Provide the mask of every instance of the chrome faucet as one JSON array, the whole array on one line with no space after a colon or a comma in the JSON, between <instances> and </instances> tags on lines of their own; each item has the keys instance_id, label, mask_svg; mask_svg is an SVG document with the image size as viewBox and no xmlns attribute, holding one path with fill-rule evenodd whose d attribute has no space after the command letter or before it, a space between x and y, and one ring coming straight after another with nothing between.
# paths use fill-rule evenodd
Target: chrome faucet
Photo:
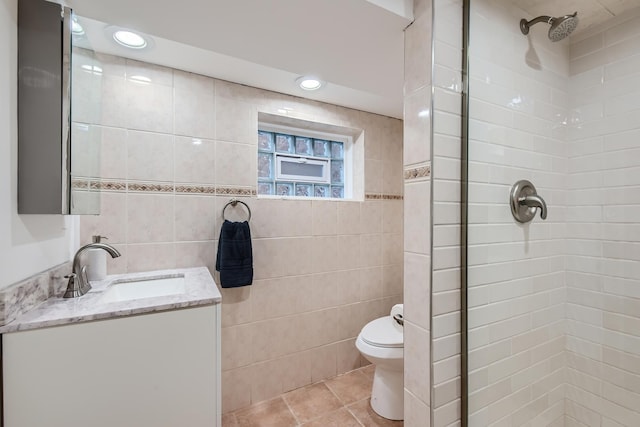
<instances>
[{"instance_id":1,"label":"chrome faucet","mask_svg":"<svg viewBox=\"0 0 640 427\"><path fill-rule=\"evenodd\" d=\"M79 297L87 293L91 288L86 272L87 266L85 265L81 265L80 258L81 254L88 249L96 248L104 250L110 254L112 258L116 258L122 255L120 253L117 249L110 245L105 243L98 243L94 242L81 247L75 254L73 262L73 269L71 274L64 277L69 279L67 288L63 296L65 298L72 298Z\"/></svg>"}]
</instances>

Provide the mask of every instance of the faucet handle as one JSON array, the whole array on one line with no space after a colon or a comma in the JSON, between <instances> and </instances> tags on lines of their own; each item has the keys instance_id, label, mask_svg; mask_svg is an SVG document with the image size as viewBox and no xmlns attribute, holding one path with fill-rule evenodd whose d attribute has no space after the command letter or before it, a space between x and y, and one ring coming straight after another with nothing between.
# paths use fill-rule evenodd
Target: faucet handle
<instances>
[{"instance_id":1,"label":"faucet handle","mask_svg":"<svg viewBox=\"0 0 640 427\"><path fill-rule=\"evenodd\" d=\"M63 298L72 298L76 297L81 296L76 281L77 275L76 273L72 273L63 277L69 279Z\"/></svg>"},{"instance_id":2,"label":"faucet handle","mask_svg":"<svg viewBox=\"0 0 640 427\"><path fill-rule=\"evenodd\" d=\"M517 222L524 223L531 221L534 217L538 208L540 209L540 214L543 221L547 216L547 205L543 198L538 195L535 186L530 182L526 180L520 180L513 185L510 194L510 204L512 213Z\"/></svg>"},{"instance_id":3,"label":"faucet handle","mask_svg":"<svg viewBox=\"0 0 640 427\"><path fill-rule=\"evenodd\" d=\"M108 236L94 235L92 237L92 243L101 243L101 240L108 240Z\"/></svg>"}]
</instances>

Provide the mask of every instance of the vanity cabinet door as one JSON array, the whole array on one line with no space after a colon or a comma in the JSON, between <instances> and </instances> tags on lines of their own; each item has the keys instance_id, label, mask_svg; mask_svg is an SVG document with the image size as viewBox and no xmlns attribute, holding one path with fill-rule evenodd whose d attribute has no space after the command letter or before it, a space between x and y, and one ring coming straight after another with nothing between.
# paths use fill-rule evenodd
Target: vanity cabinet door
<instances>
[{"instance_id":1,"label":"vanity cabinet door","mask_svg":"<svg viewBox=\"0 0 640 427\"><path fill-rule=\"evenodd\" d=\"M4 427L44 426L51 427L173 427L178 426L201 427L220 426L220 396L219 305L201 307L105 320L5 334L3 338Z\"/></svg>"}]
</instances>

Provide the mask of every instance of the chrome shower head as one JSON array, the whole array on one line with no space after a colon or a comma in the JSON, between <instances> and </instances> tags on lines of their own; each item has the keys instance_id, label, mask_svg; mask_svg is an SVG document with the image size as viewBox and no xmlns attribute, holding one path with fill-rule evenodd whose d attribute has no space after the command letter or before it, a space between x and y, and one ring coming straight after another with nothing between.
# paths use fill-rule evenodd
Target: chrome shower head
<instances>
[{"instance_id":1,"label":"chrome shower head","mask_svg":"<svg viewBox=\"0 0 640 427\"><path fill-rule=\"evenodd\" d=\"M554 18L551 23L550 21L551 27L548 34L550 39L555 42L563 39L569 36L576 28L579 22L576 11L573 15L568 15L558 18Z\"/></svg>"},{"instance_id":2,"label":"chrome shower head","mask_svg":"<svg viewBox=\"0 0 640 427\"><path fill-rule=\"evenodd\" d=\"M541 22L546 22L551 25L548 35L549 39L554 42L562 40L570 35L576 28L579 22L577 15L577 11L573 14L560 17L540 16L529 21L523 18L520 22L520 27L523 34L527 35L531 26Z\"/></svg>"}]
</instances>

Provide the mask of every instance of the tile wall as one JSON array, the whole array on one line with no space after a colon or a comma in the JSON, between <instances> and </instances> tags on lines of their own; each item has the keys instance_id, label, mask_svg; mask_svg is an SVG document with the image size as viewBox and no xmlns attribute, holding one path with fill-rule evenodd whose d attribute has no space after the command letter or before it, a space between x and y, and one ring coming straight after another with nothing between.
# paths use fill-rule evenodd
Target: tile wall
<instances>
[{"instance_id":1,"label":"tile wall","mask_svg":"<svg viewBox=\"0 0 640 427\"><path fill-rule=\"evenodd\" d=\"M534 27L529 37L522 36L516 23L527 14L507 2L484 0L471 2L470 114L469 177L469 398L470 426L639 426L640 389L636 388L640 350L637 346L639 297L636 285L640 278L635 194L639 179L638 145L640 114L637 89L640 85L640 10L635 10L563 43L549 43L544 26ZM435 15L433 32L418 18L406 32L407 82L405 97L405 170L405 203L405 296L408 323L422 321L425 334L420 338L408 328L405 335L406 365L418 357L410 351L430 334L429 360L424 361L406 378L406 425L426 426L425 416L430 410L432 426L460 425L458 265L459 255L459 161L460 25L462 12L460 3L437 1L427 6ZM532 181L549 204L549 217L523 226L514 221L507 204L510 186L521 178ZM421 108L416 107L415 62L433 42L434 65L422 84L432 86L424 98L424 106L433 102L432 119L421 126L411 126ZM413 261L417 239L410 210L423 206L426 222L433 220L431 243L420 263ZM412 193L412 181L417 175L408 159L416 159L422 149L432 171L430 187ZM430 385L416 385L415 374L425 370L423 363L430 363ZM430 306L432 311L420 318L417 309ZM417 13L425 3L417 2Z\"/></svg>"},{"instance_id":2,"label":"tile wall","mask_svg":"<svg viewBox=\"0 0 640 427\"><path fill-rule=\"evenodd\" d=\"M462 62L462 0L434 0L434 34L433 53L434 62L433 71L432 202L433 209L432 270L432 347L433 427L441 427L459 424L461 407L460 308L460 224L461 130L462 80L461 76Z\"/></svg>"},{"instance_id":3,"label":"tile wall","mask_svg":"<svg viewBox=\"0 0 640 427\"><path fill-rule=\"evenodd\" d=\"M640 9L636 9L600 27L582 35L571 44L571 127L569 135L569 149L567 209L567 306L567 354L566 425L640 426L640 169Z\"/></svg>"},{"instance_id":4,"label":"tile wall","mask_svg":"<svg viewBox=\"0 0 640 427\"><path fill-rule=\"evenodd\" d=\"M405 425L410 426L441 426L454 425L460 418L460 273L459 269L460 253L460 168L462 21L462 2L454 0L416 1L414 12L415 20L405 33L405 215L405 401Z\"/></svg>"},{"instance_id":5,"label":"tile wall","mask_svg":"<svg viewBox=\"0 0 640 427\"><path fill-rule=\"evenodd\" d=\"M526 14L509 3L481 0L471 2L471 42L469 66L470 77L468 278L469 412L470 424L479 426L564 425L565 289L564 285L567 149L565 125L569 107L568 80L569 69L568 42L550 43L545 26L533 27L529 36L522 35L517 24ZM537 215L532 222L522 225L513 219L508 203L510 187L521 178L531 181L548 204L548 216L545 222Z\"/></svg>"},{"instance_id":6,"label":"tile wall","mask_svg":"<svg viewBox=\"0 0 640 427\"><path fill-rule=\"evenodd\" d=\"M392 305L402 301L403 279L403 213L402 124L400 120L252 88L176 70L105 55L84 54L82 61L76 61L75 118L76 141L102 142L99 178L86 184L101 191L102 215L81 218L81 242L88 242L92 234L105 234L124 256L109 262L109 273L207 265L213 274L222 210L231 197L239 197L250 206L254 256L254 282L251 287L223 290L222 331L223 365L223 411L228 412L361 366L365 363L354 346L355 338L367 321L387 313ZM361 164L355 165L356 173L364 174L363 201L281 200L255 197L258 113L278 115L285 110L290 117L363 131ZM227 219L244 220L247 214L240 207L227 209ZM101 73L87 72L81 65L99 65Z\"/></svg>"},{"instance_id":7,"label":"tile wall","mask_svg":"<svg viewBox=\"0 0 640 427\"><path fill-rule=\"evenodd\" d=\"M404 240L404 319L405 425L414 427L430 425L431 399L431 318L430 314L431 294L431 140L431 46L432 0L415 0L414 5L414 21L405 31L404 141L404 164L405 174L404 195L405 199Z\"/></svg>"}]
</instances>

